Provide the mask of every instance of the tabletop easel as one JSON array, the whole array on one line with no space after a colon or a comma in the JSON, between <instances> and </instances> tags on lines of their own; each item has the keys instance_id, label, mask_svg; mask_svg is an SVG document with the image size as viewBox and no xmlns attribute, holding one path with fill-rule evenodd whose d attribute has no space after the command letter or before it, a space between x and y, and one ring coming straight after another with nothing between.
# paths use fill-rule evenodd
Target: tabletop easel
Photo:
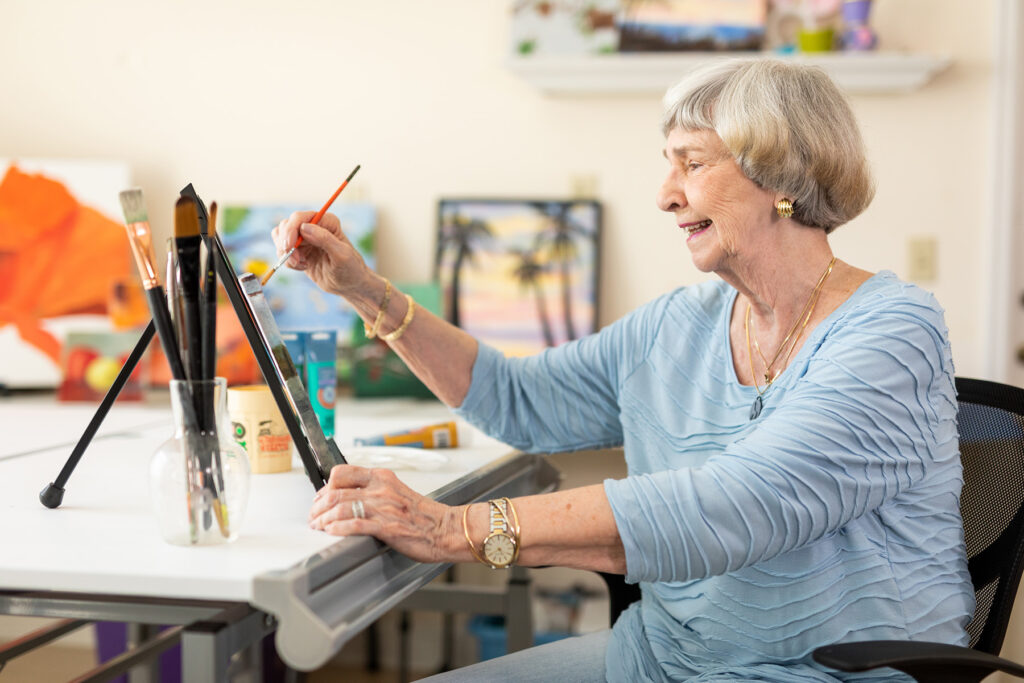
<instances>
[{"instance_id":1,"label":"tabletop easel","mask_svg":"<svg viewBox=\"0 0 1024 683\"><path fill-rule=\"evenodd\" d=\"M327 439L312 408L307 392L288 352L264 295L259 279L249 272L237 277L219 234L202 234L208 257L214 259L218 277L226 292L262 373L280 411L314 489L319 490L326 482L333 467L346 462L334 439ZM107 392L56 479L43 489L39 497L44 506L53 509L61 506L67 482L98 429L155 335L155 324L150 321Z\"/></svg>"}]
</instances>

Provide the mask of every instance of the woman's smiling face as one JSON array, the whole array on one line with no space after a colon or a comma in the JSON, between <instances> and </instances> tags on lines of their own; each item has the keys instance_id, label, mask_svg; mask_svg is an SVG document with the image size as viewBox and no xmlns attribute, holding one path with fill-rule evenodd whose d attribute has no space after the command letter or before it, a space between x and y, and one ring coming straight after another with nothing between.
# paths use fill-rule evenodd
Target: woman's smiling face
<instances>
[{"instance_id":1,"label":"woman's smiling face","mask_svg":"<svg viewBox=\"0 0 1024 683\"><path fill-rule=\"evenodd\" d=\"M677 127L667 135L664 153L670 168L656 198L659 208L674 215L678 226L687 232L687 242L695 266L704 272L728 270L735 256L759 248L758 242L766 239L769 233L762 229L772 221L775 193L761 188L745 176L717 134L710 130L686 130Z\"/></svg>"}]
</instances>

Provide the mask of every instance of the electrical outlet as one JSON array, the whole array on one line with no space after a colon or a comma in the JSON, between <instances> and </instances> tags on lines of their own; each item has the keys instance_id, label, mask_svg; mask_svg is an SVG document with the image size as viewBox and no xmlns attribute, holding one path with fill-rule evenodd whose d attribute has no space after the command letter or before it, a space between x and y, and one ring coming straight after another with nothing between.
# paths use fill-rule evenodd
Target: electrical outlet
<instances>
[{"instance_id":1,"label":"electrical outlet","mask_svg":"<svg viewBox=\"0 0 1024 683\"><path fill-rule=\"evenodd\" d=\"M931 236L909 238L908 247L908 279L917 282L928 282L936 280L938 276L937 269L937 253L938 247L936 238Z\"/></svg>"},{"instance_id":2,"label":"electrical outlet","mask_svg":"<svg viewBox=\"0 0 1024 683\"><path fill-rule=\"evenodd\" d=\"M597 176L593 174L579 173L570 176L570 194L573 199L592 199L596 197L597 193Z\"/></svg>"}]
</instances>

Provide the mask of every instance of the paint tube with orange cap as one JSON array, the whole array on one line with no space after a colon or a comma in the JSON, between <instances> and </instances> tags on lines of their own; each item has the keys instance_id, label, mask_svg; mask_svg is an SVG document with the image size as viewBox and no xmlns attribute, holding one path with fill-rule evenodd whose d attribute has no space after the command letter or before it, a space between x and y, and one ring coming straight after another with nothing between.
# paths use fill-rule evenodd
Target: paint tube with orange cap
<instances>
[{"instance_id":1,"label":"paint tube with orange cap","mask_svg":"<svg viewBox=\"0 0 1024 683\"><path fill-rule=\"evenodd\" d=\"M455 421L446 422L397 432L386 433L364 438L354 438L354 446L400 446L424 448L453 448L458 446L458 437Z\"/></svg>"}]
</instances>

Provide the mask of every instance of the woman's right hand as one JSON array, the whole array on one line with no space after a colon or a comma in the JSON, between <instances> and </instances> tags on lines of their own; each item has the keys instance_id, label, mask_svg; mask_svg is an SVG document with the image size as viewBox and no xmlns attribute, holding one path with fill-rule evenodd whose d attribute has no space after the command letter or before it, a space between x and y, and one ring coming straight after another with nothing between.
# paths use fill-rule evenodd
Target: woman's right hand
<instances>
[{"instance_id":1,"label":"woman's right hand","mask_svg":"<svg viewBox=\"0 0 1024 683\"><path fill-rule=\"evenodd\" d=\"M286 263L290 268L306 271L312 280L324 291L343 296L354 289L367 269L361 256L342 231L339 219L333 214L325 213L318 226L307 222L315 215L315 211L298 211L279 223L271 232L279 258L293 246L301 234L303 241Z\"/></svg>"}]
</instances>

